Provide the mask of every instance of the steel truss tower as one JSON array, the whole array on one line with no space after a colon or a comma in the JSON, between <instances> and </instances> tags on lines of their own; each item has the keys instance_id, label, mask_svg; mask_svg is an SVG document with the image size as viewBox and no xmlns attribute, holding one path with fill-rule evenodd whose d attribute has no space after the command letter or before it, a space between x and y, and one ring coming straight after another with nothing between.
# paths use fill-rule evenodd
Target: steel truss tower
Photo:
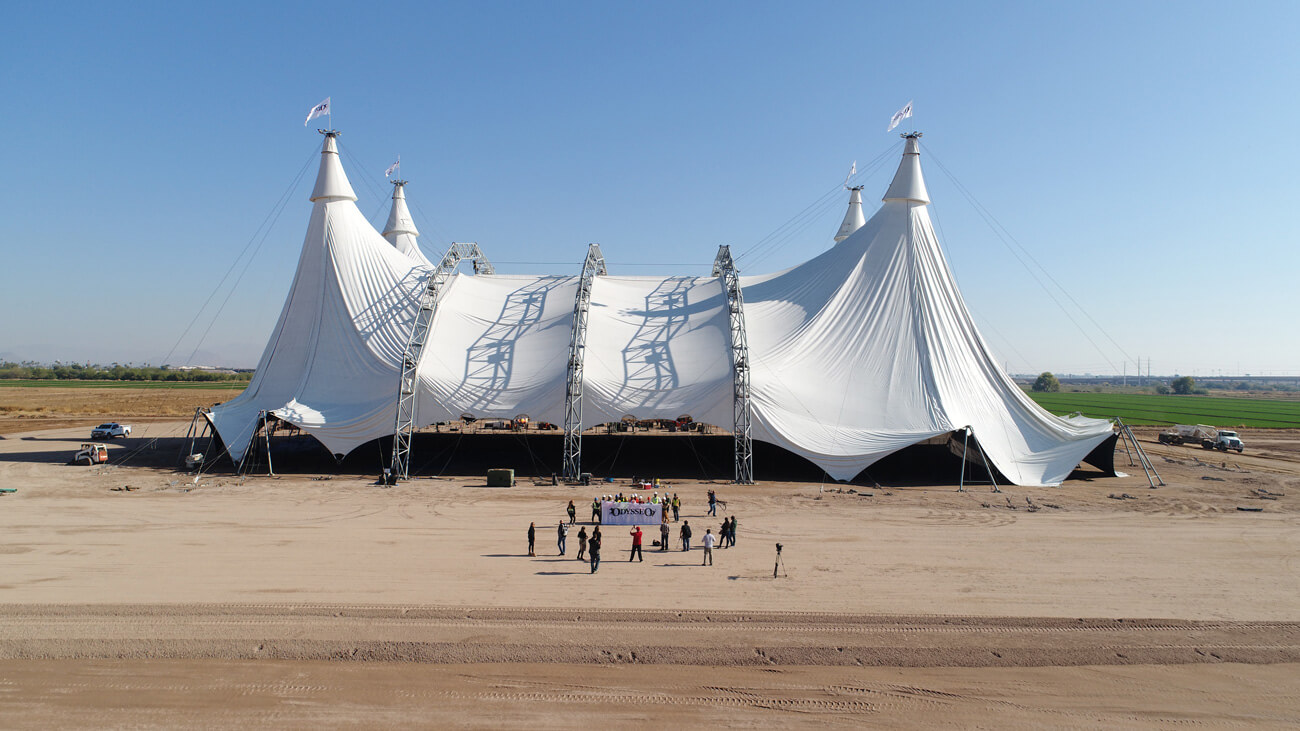
<instances>
[{"instance_id":1,"label":"steel truss tower","mask_svg":"<svg viewBox=\"0 0 1300 731\"><path fill-rule=\"evenodd\" d=\"M588 317L594 276L606 275L606 266L599 244L591 243L584 261L575 302L569 351L564 432L563 478L567 480L578 480L581 474L581 437L582 427L583 376Z\"/></svg>"},{"instance_id":2,"label":"steel truss tower","mask_svg":"<svg viewBox=\"0 0 1300 731\"><path fill-rule=\"evenodd\" d=\"M744 314L743 299L738 270L727 245L721 245L714 263L713 276L721 278L728 305L733 369L733 424L735 469L734 479L737 484L754 484L750 388L750 371Z\"/></svg>"},{"instance_id":3,"label":"steel truss tower","mask_svg":"<svg viewBox=\"0 0 1300 731\"><path fill-rule=\"evenodd\" d=\"M395 428L390 479L408 479L411 437L417 420L417 372L427 342L440 294L450 276L462 261L472 261L476 274L491 275L495 270L475 243L452 243L442 260L421 284L419 304L403 356L397 402Z\"/></svg>"}]
</instances>

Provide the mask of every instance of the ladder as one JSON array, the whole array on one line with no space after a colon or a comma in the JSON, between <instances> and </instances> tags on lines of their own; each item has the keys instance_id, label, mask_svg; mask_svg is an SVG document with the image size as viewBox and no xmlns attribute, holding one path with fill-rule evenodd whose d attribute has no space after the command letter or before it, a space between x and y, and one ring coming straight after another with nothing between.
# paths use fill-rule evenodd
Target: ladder
<instances>
[{"instance_id":1,"label":"ladder","mask_svg":"<svg viewBox=\"0 0 1300 731\"><path fill-rule=\"evenodd\" d=\"M210 408L201 406L196 408L193 416L182 443L188 446L185 452L179 456L178 463L183 464L186 458L193 454L197 441L207 435L211 442L210 429L210 423L205 415L210 413Z\"/></svg>"},{"instance_id":2,"label":"ladder","mask_svg":"<svg viewBox=\"0 0 1300 731\"><path fill-rule=\"evenodd\" d=\"M753 484L752 412L750 398L750 370L744 314L743 294L739 278L739 272L730 253L728 245L720 245L713 267L713 276L721 278L728 308L733 369L734 482L738 484Z\"/></svg>"},{"instance_id":3,"label":"ladder","mask_svg":"<svg viewBox=\"0 0 1300 731\"><path fill-rule=\"evenodd\" d=\"M416 422L418 368L428 339L440 295L447 281L461 261L471 260L476 274L490 275L494 273L493 267L475 243L452 243L443 258L421 283L418 295L418 306L402 359L396 411L393 449L389 480L409 479L410 442Z\"/></svg>"},{"instance_id":4,"label":"ladder","mask_svg":"<svg viewBox=\"0 0 1300 731\"><path fill-rule=\"evenodd\" d=\"M583 386L587 325L594 277L607 274L605 262L599 244L591 243L584 261L575 301L571 333L567 371L562 477L566 480L579 480L581 476L581 445Z\"/></svg>"},{"instance_id":5,"label":"ladder","mask_svg":"<svg viewBox=\"0 0 1300 731\"><path fill-rule=\"evenodd\" d=\"M1124 440L1131 466L1133 462L1133 457L1135 453L1147 477L1151 490L1166 484L1156 470L1154 465L1133 434L1130 427L1119 418L1115 416L1114 420L1118 428L1119 435Z\"/></svg>"}]
</instances>

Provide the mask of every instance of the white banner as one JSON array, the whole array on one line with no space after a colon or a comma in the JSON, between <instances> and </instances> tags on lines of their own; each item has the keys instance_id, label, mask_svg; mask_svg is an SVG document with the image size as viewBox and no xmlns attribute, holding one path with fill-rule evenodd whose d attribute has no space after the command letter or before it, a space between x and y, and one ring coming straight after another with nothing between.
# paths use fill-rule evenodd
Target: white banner
<instances>
[{"instance_id":1,"label":"white banner","mask_svg":"<svg viewBox=\"0 0 1300 731\"><path fill-rule=\"evenodd\" d=\"M912 106L913 102L909 101L904 107L894 114L891 118L890 124L887 131L892 131L904 119L912 117Z\"/></svg>"},{"instance_id":2,"label":"white banner","mask_svg":"<svg viewBox=\"0 0 1300 731\"><path fill-rule=\"evenodd\" d=\"M601 520L602 525L656 525L662 522L662 504L622 502L614 502L602 501Z\"/></svg>"},{"instance_id":3,"label":"white banner","mask_svg":"<svg viewBox=\"0 0 1300 731\"><path fill-rule=\"evenodd\" d=\"M328 97L324 101L312 108L304 122L305 127L311 120L321 116L329 115L330 111L330 98Z\"/></svg>"}]
</instances>

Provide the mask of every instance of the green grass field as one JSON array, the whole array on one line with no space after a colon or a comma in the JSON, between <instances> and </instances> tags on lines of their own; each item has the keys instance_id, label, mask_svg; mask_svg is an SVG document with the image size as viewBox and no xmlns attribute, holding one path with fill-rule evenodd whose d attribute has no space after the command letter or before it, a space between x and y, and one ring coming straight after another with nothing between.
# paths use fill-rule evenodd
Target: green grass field
<instances>
[{"instance_id":1,"label":"green grass field","mask_svg":"<svg viewBox=\"0 0 1300 731\"><path fill-rule=\"evenodd\" d=\"M0 387L73 388L158 389L241 390L247 385L247 381L216 381L208 382L192 381L126 381L92 380L88 381L68 380L42 380L0 379Z\"/></svg>"},{"instance_id":2,"label":"green grass field","mask_svg":"<svg viewBox=\"0 0 1300 731\"><path fill-rule=\"evenodd\" d=\"M1219 427L1286 428L1300 428L1300 402L1264 399L1161 395L1089 393L1030 393L1029 397L1049 411L1060 416L1079 411L1086 416L1100 418L1118 417L1130 425L1206 424Z\"/></svg>"}]
</instances>

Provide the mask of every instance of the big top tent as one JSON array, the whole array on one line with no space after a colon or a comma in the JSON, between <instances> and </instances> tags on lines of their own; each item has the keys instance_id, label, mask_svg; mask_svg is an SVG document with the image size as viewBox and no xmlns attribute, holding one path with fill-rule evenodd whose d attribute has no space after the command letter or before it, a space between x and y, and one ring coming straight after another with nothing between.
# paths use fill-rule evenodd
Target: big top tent
<instances>
[{"instance_id":1,"label":"big top tent","mask_svg":"<svg viewBox=\"0 0 1300 731\"><path fill-rule=\"evenodd\" d=\"M968 428L992 464L1015 485L1060 484L1080 461L1115 433L1106 420L1053 417L1030 400L1002 370L973 323L931 225L918 135L911 133L882 206L863 224L858 190L834 246L802 264L777 273L739 277L739 296L729 299L724 277L542 276L457 272L438 290L427 339L414 366L415 427L456 419L465 414L508 419L523 413L535 420L562 424L571 412L574 352L581 361L581 428L633 415L640 419L673 418L686 412L702 422L730 426L740 393L736 373L746 370L753 437L807 458L835 479L849 479L884 457L905 447ZM367 442L394 435L400 378L425 288L438 267L419 250L402 183L395 186L392 211L382 236L364 219L339 159L336 134L325 138L307 231L292 287L250 385L240 396L211 410L209 418L234 460L242 459L265 414L298 426L340 457ZM745 350L737 350L732 308L743 299ZM589 280L589 304L580 295ZM572 348L580 330L586 342ZM573 327L581 312L586 328Z\"/></svg>"}]
</instances>

